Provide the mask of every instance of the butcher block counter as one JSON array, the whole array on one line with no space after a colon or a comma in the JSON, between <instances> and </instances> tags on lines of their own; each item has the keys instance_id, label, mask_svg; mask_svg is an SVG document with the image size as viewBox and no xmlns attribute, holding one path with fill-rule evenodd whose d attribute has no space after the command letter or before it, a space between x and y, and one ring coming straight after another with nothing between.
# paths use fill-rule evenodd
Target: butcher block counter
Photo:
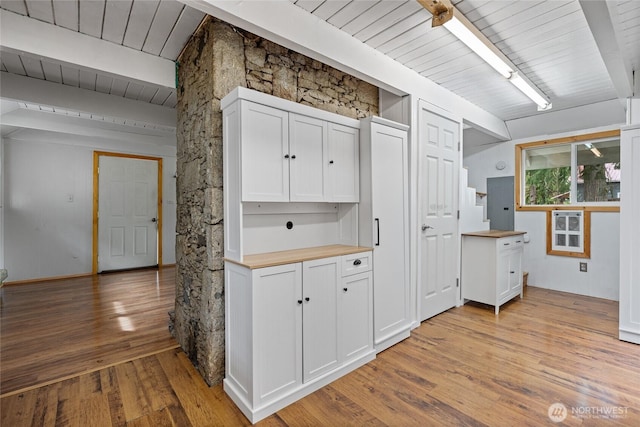
<instances>
[{"instance_id":1,"label":"butcher block counter","mask_svg":"<svg viewBox=\"0 0 640 427\"><path fill-rule=\"evenodd\" d=\"M365 252L371 251L373 249L368 247L342 245L329 245L322 246L274 252L245 255L242 261L239 261L225 258L225 261L231 262L251 269L256 269L319 259Z\"/></svg>"},{"instance_id":2,"label":"butcher block counter","mask_svg":"<svg viewBox=\"0 0 640 427\"><path fill-rule=\"evenodd\" d=\"M471 236L493 238L501 238L522 235L527 232L521 231L516 231L494 230L487 230L485 231L472 232L466 233L462 233L463 236Z\"/></svg>"}]
</instances>

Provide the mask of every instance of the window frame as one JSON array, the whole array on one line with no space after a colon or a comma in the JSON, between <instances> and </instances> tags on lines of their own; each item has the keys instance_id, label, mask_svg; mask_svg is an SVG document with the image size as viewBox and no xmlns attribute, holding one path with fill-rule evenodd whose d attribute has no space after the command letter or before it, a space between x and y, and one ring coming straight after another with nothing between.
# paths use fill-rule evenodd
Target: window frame
<instances>
[{"instance_id":1,"label":"window frame","mask_svg":"<svg viewBox=\"0 0 640 427\"><path fill-rule=\"evenodd\" d=\"M553 210L582 210L586 212L619 212L620 208L620 202L582 202L570 204L552 205L528 205L524 203L524 175L525 171L522 165L522 159L524 150L534 148L558 144L572 145L572 144L608 138L620 138L620 129L611 130L560 138L551 139L519 144L515 144L515 191L516 211L545 211L549 212ZM572 174L575 173L572 166ZM587 218L585 214L585 222Z\"/></svg>"},{"instance_id":2,"label":"window frame","mask_svg":"<svg viewBox=\"0 0 640 427\"><path fill-rule=\"evenodd\" d=\"M581 258L590 258L591 228L591 211L567 207L568 208L560 208L546 211L546 247L548 256L549 255L563 256ZM554 234L555 236L554 229L553 213L556 211L561 211L582 212L582 231L581 229L582 245L583 251L579 252L567 250L553 249Z\"/></svg>"}]
</instances>

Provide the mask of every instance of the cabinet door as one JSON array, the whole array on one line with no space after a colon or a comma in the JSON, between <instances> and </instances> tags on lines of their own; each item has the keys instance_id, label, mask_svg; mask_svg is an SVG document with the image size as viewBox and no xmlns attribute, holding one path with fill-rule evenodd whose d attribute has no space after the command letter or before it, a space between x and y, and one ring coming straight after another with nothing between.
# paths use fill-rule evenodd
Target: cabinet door
<instances>
[{"instance_id":1,"label":"cabinet door","mask_svg":"<svg viewBox=\"0 0 640 427\"><path fill-rule=\"evenodd\" d=\"M275 399L301 384L302 359L302 283L301 264L297 263L253 270L254 309L254 405Z\"/></svg>"},{"instance_id":2,"label":"cabinet door","mask_svg":"<svg viewBox=\"0 0 640 427\"><path fill-rule=\"evenodd\" d=\"M289 201L289 162L288 158L289 154L289 131L288 127L289 114L281 110L254 103L243 101L241 113L241 153L242 175L242 201Z\"/></svg>"},{"instance_id":3,"label":"cabinet door","mask_svg":"<svg viewBox=\"0 0 640 427\"><path fill-rule=\"evenodd\" d=\"M320 202L325 201L326 170L324 166L327 149L327 122L320 120L290 113L289 135L290 151L290 201Z\"/></svg>"},{"instance_id":4,"label":"cabinet door","mask_svg":"<svg viewBox=\"0 0 640 427\"><path fill-rule=\"evenodd\" d=\"M337 367L339 361L338 352L337 317L338 257L303 262L303 371L303 382L306 382L320 375Z\"/></svg>"},{"instance_id":5,"label":"cabinet door","mask_svg":"<svg viewBox=\"0 0 640 427\"><path fill-rule=\"evenodd\" d=\"M496 291L496 295L497 301L502 301L509 294L510 280L510 260L511 250L499 250L497 258L496 277Z\"/></svg>"},{"instance_id":6,"label":"cabinet door","mask_svg":"<svg viewBox=\"0 0 640 427\"><path fill-rule=\"evenodd\" d=\"M509 260L509 290L513 292L519 292L522 286L522 270L521 266L522 250L520 249L514 249L510 251Z\"/></svg>"},{"instance_id":7,"label":"cabinet door","mask_svg":"<svg viewBox=\"0 0 640 427\"><path fill-rule=\"evenodd\" d=\"M359 202L359 130L357 129L332 123L329 123L328 128L329 135L328 146L328 155L325 164L328 168L327 179L328 177L328 184L327 201L334 202Z\"/></svg>"},{"instance_id":8,"label":"cabinet door","mask_svg":"<svg viewBox=\"0 0 640 427\"><path fill-rule=\"evenodd\" d=\"M340 341L340 355L342 364L372 350L373 346L372 273L369 272L343 277L341 287L339 291L339 317L338 326Z\"/></svg>"}]
</instances>

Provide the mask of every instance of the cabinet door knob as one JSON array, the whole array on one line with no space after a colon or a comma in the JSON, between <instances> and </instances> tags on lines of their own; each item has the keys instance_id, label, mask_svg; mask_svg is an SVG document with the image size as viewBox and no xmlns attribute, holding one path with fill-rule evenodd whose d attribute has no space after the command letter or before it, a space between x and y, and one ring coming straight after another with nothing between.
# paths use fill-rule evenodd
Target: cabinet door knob
<instances>
[{"instance_id":1,"label":"cabinet door knob","mask_svg":"<svg viewBox=\"0 0 640 427\"><path fill-rule=\"evenodd\" d=\"M329 164L334 164L334 162L335 161L331 160L330 159Z\"/></svg>"},{"instance_id":2,"label":"cabinet door knob","mask_svg":"<svg viewBox=\"0 0 640 427\"><path fill-rule=\"evenodd\" d=\"M305 297L305 301L308 302L310 301L310 298L309 297Z\"/></svg>"},{"instance_id":3,"label":"cabinet door knob","mask_svg":"<svg viewBox=\"0 0 640 427\"><path fill-rule=\"evenodd\" d=\"M510 271L511 274L515 274L515 271Z\"/></svg>"},{"instance_id":4,"label":"cabinet door knob","mask_svg":"<svg viewBox=\"0 0 640 427\"><path fill-rule=\"evenodd\" d=\"M298 305L299 304L302 304L303 301L301 300L297 300Z\"/></svg>"},{"instance_id":5,"label":"cabinet door knob","mask_svg":"<svg viewBox=\"0 0 640 427\"><path fill-rule=\"evenodd\" d=\"M353 265L356 266L361 265L362 261L360 259L356 259L355 261L354 259Z\"/></svg>"},{"instance_id":6,"label":"cabinet door knob","mask_svg":"<svg viewBox=\"0 0 640 427\"><path fill-rule=\"evenodd\" d=\"M289 159L290 158L289 154L287 154L283 157L286 159Z\"/></svg>"},{"instance_id":7,"label":"cabinet door knob","mask_svg":"<svg viewBox=\"0 0 640 427\"><path fill-rule=\"evenodd\" d=\"M348 288L344 287L346 288L343 288L343 291L346 292L348 291Z\"/></svg>"},{"instance_id":8,"label":"cabinet door knob","mask_svg":"<svg viewBox=\"0 0 640 427\"><path fill-rule=\"evenodd\" d=\"M296 157L297 156L293 155L292 154L291 159L295 159Z\"/></svg>"}]
</instances>

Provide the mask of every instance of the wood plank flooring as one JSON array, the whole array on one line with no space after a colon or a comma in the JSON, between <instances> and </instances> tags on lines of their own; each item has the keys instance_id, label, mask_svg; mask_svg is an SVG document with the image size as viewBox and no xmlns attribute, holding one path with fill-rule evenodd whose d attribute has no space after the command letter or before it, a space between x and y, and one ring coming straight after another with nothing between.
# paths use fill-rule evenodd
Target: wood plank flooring
<instances>
[{"instance_id":1,"label":"wood plank flooring","mask_svg":"<svg viewBox=\"0 0 640 427\"><path fill-rule=\"evenodd\" d=\"M147 269L121 273L112 273L89 277L67 279L3 287L3 303L0 309L0 395L47 383L91 371L177 346L168 329L168 311L174 308L175 282L175 266L158 269Z\"/></svg>"},{"instance_id":2,"label":"wood plank flooring","mask_svg":"<svg viewBox=\"0 0 640 427\"><path fill-rule=\"evenodd\" d=\"M548 416L549 405L558 402L565 405L569 414L561 425L606 426L640 426L640 346L619 341L617 337L618 304L610 301L528 287L523 300L516 299L501 308L499 316L494 316L493 307L471 304L450 310L425 322L405 341L379 354L377 359L260 422L260 426L521 426L555 425ZM250 424L224 393L221 386L207 387L181 349L173 349L2 398L0 425L7 426L244 426Z\"/></svg>"}]
</instances>

